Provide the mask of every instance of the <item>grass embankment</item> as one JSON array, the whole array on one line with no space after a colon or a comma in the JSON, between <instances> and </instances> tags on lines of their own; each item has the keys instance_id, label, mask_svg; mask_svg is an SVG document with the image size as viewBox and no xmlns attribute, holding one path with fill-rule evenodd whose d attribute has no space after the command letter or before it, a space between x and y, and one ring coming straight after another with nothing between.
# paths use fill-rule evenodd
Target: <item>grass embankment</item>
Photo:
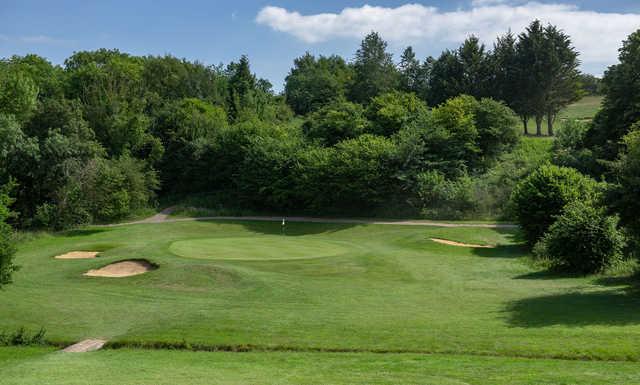
<instances>
[{"instance_id":1,"label":"grass embankment","mask_svg":"<svg viewBox=\"0 0 640 385\"><path fill-rule=\"evenodd\" d=\"M567 119L576 120L588 121L593 119L598 111L601 107L603 99L603 96L587 96L568 106L558 114L554 127L557 129L562 123L562 121ZM536 130L535 119L530 119L528 124L529 134L534 135L536 134ZM548 127L546 119L542 122L542 135L548 135Z\"/></svg>"},{"instance_id":2,"label":"grass embankment","mask_svg":"<svg viewBox=\"0 0 640 385\"><path fill-rule=\"evenodd\" d=\"M592 385L636 384L640 382L640 372L636 363L622 362L595 362L521 359L515 358L401 354L388 354L282 353L242 353L123 350L110 350L81 354L66 354L45 349L23 348L0 348L0 383L7 385L63 384L86 385L102 384L107 385L134 384L140 385L209 384L363 384L502 385L526 384L530 385L569 384Z\"/></svg>"},{"instance_id":3,"label":"grass embankment","mask_svg":"<svg viewBox=\"0 0 640 385\"><path fill-rule=\"evenodd\" d=\"M558 277L532 267L523 249L515 243L513 230L303 223L289 223L284 237L279 223L234 222L183 222L79 230L62 235L43 235L22 243L16 260L22 267L0 298L0 330L14 330L22 326L33 330L45 326L49 340L70 342L88 338L106 338L115 344L152 346L189 344L207 348L248 346L273 350L413 352L610 360L640 360L640 301L625 279ZM83 277L83 272L123 259L146 259L160 267L156 270L136 277L112 279ZM73 250L105 250L100 258L83 260L57 260L51 257ZM499 245L494 249L472 249L436 244L428 238L440 238L469 243ZM246 250L241 256L236 249Z\"/></svg>"}]
</instances>

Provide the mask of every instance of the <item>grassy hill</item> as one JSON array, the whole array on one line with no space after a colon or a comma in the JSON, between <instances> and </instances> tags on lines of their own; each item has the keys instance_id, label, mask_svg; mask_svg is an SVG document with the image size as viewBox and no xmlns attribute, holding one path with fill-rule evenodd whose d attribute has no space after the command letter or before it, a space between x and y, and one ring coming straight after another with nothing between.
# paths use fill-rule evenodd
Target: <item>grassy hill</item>
<instances>
[{"instance_id":1,"label":"grassy hill","mask_svg":"<svg viewBox=\"0 0 640 385\"><path fill-rule=\"evenodd\" d=\"M587 96L570 105L559 113L555 125L555 127L559 126L564 119L575 119L587 121L593 119L601 107L603 98L602 96ZM534 135L536 131L535 120L530 118L529 125L529 133ZM542 129L543 135L547 135L548 131L546 119L542 125Z\"/></svg>"},{"instance_id":2,"label":"grassy hill","mask_svg":"<svg viewBox=\"0 0 640 385\"><path fill-rule=\"evenodd\" d=\"M349 382L340 373L364 368L372 359L411 382L419 378L425 359L435 373L452 373L459 364L468 368L457 372L458 379L473 378L470 373L488 373L485 384L544 383L548 382L507 382L488 374L524 364L518 357L542 359L531 363L543 379L555 364L553 359L628 361L640 361L640 300L631 292L628 278L611 279L557 276L535 267L518 243L515 230L479 228L443 228L414 226L289 223L283 236L280 223L248 222L203 222L193 221L79 230L58 235L41 235L22 243L16 261L23 267L0 297L0 330L10 331L23 327L34 330L44 327L51 342L68 343L87 338L107 338L112 346L157 348L168 346L209 350L249 350L255 353L238 358L232 353L218 353L210 358L264 377L287 370L287 359L295 359L306 369L294 368L290 383L307 373L330 383ZM73 360L45 350L34 353L38 358L19 364L0 359L0 366L16 374L28 371L36 384L40 368L55 362L72 367L77 374L97 363L93 360L124 366L142 354L131 350L102 351ZM146 274L125 278L89 278L82 273L119 260L143 257L160 267ZM198 353L156 352L144 355L140 365L158 371L174 359L193 357L197 373L211 373L211 369L198 366ZM604 374L613 363L586 362L572 365L554 375L577 379L585 367L608 381L579 383L614 383ZM104 251L98 259L58 260L51 257L73 250ZM483 249L451 246L433 242L431 238L497 246ZM243 383L241 374L223 370L221 376ZM322 374L326 367L342 368L331 374ZM620 377L632 364L620 364ZM345 355L343 360L319 351ZM434 352L443 356L421 356Z\"/></svg>"}]
</instances>

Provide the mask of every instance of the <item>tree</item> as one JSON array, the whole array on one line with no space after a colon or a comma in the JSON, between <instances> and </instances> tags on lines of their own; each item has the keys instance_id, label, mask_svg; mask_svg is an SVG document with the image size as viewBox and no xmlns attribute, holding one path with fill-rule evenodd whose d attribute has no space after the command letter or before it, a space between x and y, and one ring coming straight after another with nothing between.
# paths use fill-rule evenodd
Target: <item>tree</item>
<instances>
[{"instance_id":1,"label":"tree","mask_svg":"<svg viewBox=\"0 0 640 385\"><path fill-rule=\"evenodd\" d=\"M617 157L623 147L621 140L626 134L630 132L633 125L640 120L640 29L630 35L623 43L619 56L620 63L609 67L602 80L604 98L601 110L597 114L585 140L587 146L593 150L597 158L611 161Z\"/></svg>"},{"instance_id":2,"label":"tree","mask_svg":"<svg viewBox=\"0 0 640 385\"><path fill-rule=\"evenodd\" d=\"M532 114L536 122L536 132L538 136L542 135L542 122L546 115L549 134L553 136L553 125L558 112L564 107L577 99L580 95L577 68L579 64L577 51L572 46L570 38L554 26L550 25L544 27L540 21L534 20L519 37L516 47L518 71L521 75L519 83L521 93L529 96L522 99L522 103L527 103L530 107L523 109Z\"/></svg>"},{"instance_id":3,"label":"tree","mask_svg":"<svg viewBox=\"0 0 640 385\"><path fill-rule=\"evenodd\" d=\"M546 108L546 97L545 92L547 80L548 53L544 52L546 48L545 43L544 28L541 22L537 20L529 25L524 32L520 34L516 46L518 72L523 75L518 79L519 90L524 95L528 95L520 102L524 105L521 111L521 117L526 120L531 116L535 117L536 129L536 135L542 135L542 124Z\"/></svg>"},{"instance_id":4,"label":"tree","mask_svg":"<svg viewBox=\"0 0 640 385\"><path fill-rule=\"evenodd\" d=\"M520 136L515 127L517 119L513 111L504 104L489 98L482 98L477 104L473 112L475 124L478 131L478 138L477 142L482 157L481 163L488 166L501 155L513 149L520 139Z\"/></svg>"},{"instance_id":5,"label":"tree","mask_svg":"<svg viewBox=\"0 0 640 385\"><path fill-rule=\"evenodd\" d=\"M582 92L586 95L593 96L602 95L602 79L590 74L580 73L578 78Z\"/></svg>"},{"instance_id":6,"label":"tree","mask_svg":"<svg viewBox=\"0 0 640 385\"><path fill-rule=\"evenodd\" d=\"M366 111L366 115L371 123L371 132L383 136L390 136L399 131L402 127L427 113L427 107L414 93L405 93L398 91L393 91L372 98L370 103Z\"/></svg>"},{"instance_id":7,"label":"tree","mask_svg":"<svg viewBox=\"0 0 640 385\"><path fill-rule=\"evenodd\" d=\"M355 138L368 131L369 125L369 121L364 117L365 112L362 105L338 99L314 112L310 114L303 125L303 131L306 137L319 141L322 144L332 146L343 140Z\"/></svg>"},{"instance_id":8,"label":"tree","mask_svg":"<svg viewBox=\"0 0 640 385\"><path fill-rule=\"evenodd\" d=\"M635 124L633 130L624 137L622 141L622 148L617 160L611 164L613 167L613 183L607 200L611 209L620 216L622 225L628 228L634 236L639 247L640 245L640 219L638 215L640 209L640 124Z\"/></svg>"},{"instance_id":9,"label":"tree","mask_svg":"<svg viewBox=\"0 0 640 385\"><path fill-rule=\"evenodd\" d=\"M463 93L463 84L464 68L458 57L458 53L455 51L446 50L436 59L428 59L427 67L429 74L429 91L427 97L427 103L431 106L437 106L446 101Z\"/></svg>"},{"instance_id":10,"label":"tree","mask_svg":"<svg viewBox=\"0 0 640 385\"><path fill-rule=\"evenodd\" d=\"M510 31L503 36L497 38L491 57L491 61L493 68L494 77L492 87L492 97L505 103L518 114L523 124L525 134L528 134L528 122L531 115L531 111L526 90L526 84L525 80L527 75L526 69L519 66L517 49L515 37Z\"/></svg>"},{"instance_id":11,"label":"tree","mask_svg":"<svg viewBox=\"0 0 640 385\"><path fill-rule=\"evenodd\" d=\"M251 73L249 61L247 55L242 55L238 63L233 62L227 67L228 81L228 99L227 103L229 107L229 115L232 120L237 119L243 110L251 104L251 96L256 87L257 81L256 77Z\"/></svg>"},{"instance_id":12,"label":"tree","mask_svg":"<svg viewBox=\"0 0 640 385\"><path fill-rule=\"evenodd\" d=\"M12 214L8 207L13 203L13 199L9 196L9 192L12 186L12 183L4 186L0 191L0 288L12 282L12 273L18 269L13 263L13 255L15 252L15 248L13 238L13 231L9 224L7 224L7 220Z\"/></svg>"},{"instance_id":13,"label":"tree","mask_svg":"<svg viewBox=\"0 0 640 385\"><path fill-rule=\"evenodd\" d=\"M419 60L417 60L413 48L409 46L403 51L399 67L399 86L401 91L414 93L419 96L426 95L426 89L428 80L426 74L425 67L422 66Z\"/></svg>"},{"instance_id":14,"label":"tree","mask_svg":"<svg viewBox=\"0 0 640 385\"><path fill-rule=\"evenodd\" d=\"M30 76L17 68L4 62L0 62L0 113L13 115L21 123L27 121L36 107L38 92L36 85Z\"/></svg>"},{"instance_id":15,"label":"tree","mask_svg":"<svg viewBox=\"0 0 640 385\"><path fill-rule=\"evenodd\" d=\"M556 27L549 24L545 29L546 51L549 55L547 71L547 80L544 84L546 87L545 92L546 96L545 100L548 132L549 135L554 136L553 129L557 114L562 109L582 96L580 86L578 66L579 66L578 53L572 45L570 38Z\"/></svg>"},{"instance_id":16,"label":"tree","mask_svg":"<svg viewBox=\"0 0 640 385\"><path fill-rule=\"evenodd\" d=\"M459 60L461 64L462 72L462 77L460 83L462 93L478 98L484 97L489 95L489 91L491 78L491 72L489 56L485 51L485 45L481 44L478 38L474 36L469 36L459 48L457 52Z\"/></svg>"},{"instance_id":17,"label":"tree","mask_svg":"<svg viewBox=\"0 0 640 385\"><path fill-rule=\"evenodd\" d=\"M376 32L372 32L365 37L356 53L355 59L353 65L355 74L354 81L351 90L351 99L356 102L363 103L367 103L371 98L394 89L398 87L398 74L392 59L392 55L387 52L387 43Z\"/></svg>"},{"instance_id":18,"label":"tree","mask_svg":"<svg viewBox=\"0 0 640 385\"><path fill-rule=\"evenodd\" d=\"M295 113L303 115L316 110L334 100L345 96L347 88L353 75L352 70L343 59L335 55L328 57L321 56L317 59L307 52L305 55L294 60L294 66L285 80L285 94L286 100Z\"/></svg>"}]
</instances>

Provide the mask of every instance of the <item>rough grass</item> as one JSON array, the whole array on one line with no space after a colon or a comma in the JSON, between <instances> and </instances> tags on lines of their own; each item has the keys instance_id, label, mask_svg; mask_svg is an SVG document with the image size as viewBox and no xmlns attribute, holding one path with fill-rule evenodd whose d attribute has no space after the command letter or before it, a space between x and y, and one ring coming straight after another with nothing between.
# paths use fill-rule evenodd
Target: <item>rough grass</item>
<instances>
[{"instance_id":1,"label":"rough grass","mask_svg":"<svg viewBox=\"0 0 640 385\"><path fill-rule=\"evenodd\" d=\"M34 331L44 326L49 340L73 342L86 338L104 338L121 345L165 345L186 343L209 348L250 346L255 349L325 351L423 352L604 360L640 360L640 301L627 280L554 276L533 267L511 231L484 229L302 223L288 223L286 236L280 236L281 223L233 222L182 222L79 230L61 235L41 235L21 244L16 261L23 267L0 297L0 330L15 330L22 326ZM200 259L180 257L171 251L172 244L188 244L190 239L202 251L202 240L244 239L241 244L259 243L262 237L282 240L280 260L260 260L260 247L253 248L250 260ZM144 275L116 279L83 277L82 273L115 260L143 258L159 265L159 269ZM316 249L318 241L339 245L338 254L301 260L290 242ZM51 257L69 250L98 248L107 249L95 260L59 261ZM495 249L471 249L442 245L428 240L433 237L471 243L500 245ZM271 244L269 254L279 246Z\"/></svg>"},{"instance_id":2,"label":"rough grass","mask_svg":"<svg viewBox=\"0 0 640 385\"><path fill-rule=\"evenodd\" d=\"M0 348L0 383L27 385L43 384L106 385L135 384L141 385L210 384L354 384L511 385L519 384L536 385L564 384L597 385L640 384L640 372L636 363L622 362L593 362L521 359L517 358L402 354L388 354L284 353L244 353L123 350L110 350L79 354L67 354L44 349L22 348Z\"/></svg>"},{"instance_id":3,"label":"rough grass","mask_svg":"<svg viewBox=\"0 0 640 385\"><path fill-rule=\"evenodd\" d=\"M561 124L562 120L568 119L575 120L592 120L601 107L603 98L602 96L587 96L570 105L565 109L559 113L554 126L556 128ZM536 131L535 119L530 119L528 124L529 128L529 132L531 135L535 135ZM542 125L542 131L543 135L548 135L548 126L545 118Z\"/></svg>"}]
</instances>

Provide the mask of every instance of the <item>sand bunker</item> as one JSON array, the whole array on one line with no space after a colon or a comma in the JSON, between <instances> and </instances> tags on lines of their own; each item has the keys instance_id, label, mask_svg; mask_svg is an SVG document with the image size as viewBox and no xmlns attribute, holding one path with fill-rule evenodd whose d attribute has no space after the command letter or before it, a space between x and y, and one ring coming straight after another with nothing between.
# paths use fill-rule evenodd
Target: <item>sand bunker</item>
<instances>
[{"instance_id":1,"label":"sand bunker","mask_svg":"<svg viewBox=\"0 0 640 385\"><path fill-rule=\"evenodd\" d=\"M96 258L99 253L100 252L94 251L74 251L53 257L56 259L87 259Z\"/></svg>"},{"instance_id":2,"label":"sand bunker","mask_svg":"<svg viewBox=\"0 0 640 385\"><path fill-rule=\"evenodd\" d=\"M85 276L98 277L128 277L143 274L157 268L157 266L145 260L128 260L126 261L122 261L110 264L101 268L90 270L84 274Z\"/></svg>"},{"instance_id":3,"label":"sand bunker","mask_svg":"<svg viewBox=\"0 0 640 385\"><path fill-rule=\"evenodd\" d=\"M102 339L87 339L67 347L62 352L78 353L89 352L101 349L107 341Z\"/></svg>"},{"instance_id":4,"label":"sand bunker","mask_svg":"<svg viewBox=\"0 0 640 385\"><path fill-rule=\"evenodd\" d=\"M449 240L442 239L436 238L431 238L431 240L435 242L452 246L462 247L479 248L495 248L495 246L491 245L486 245L470 244L457 242Z\"/></svg>"}]
</instances>

